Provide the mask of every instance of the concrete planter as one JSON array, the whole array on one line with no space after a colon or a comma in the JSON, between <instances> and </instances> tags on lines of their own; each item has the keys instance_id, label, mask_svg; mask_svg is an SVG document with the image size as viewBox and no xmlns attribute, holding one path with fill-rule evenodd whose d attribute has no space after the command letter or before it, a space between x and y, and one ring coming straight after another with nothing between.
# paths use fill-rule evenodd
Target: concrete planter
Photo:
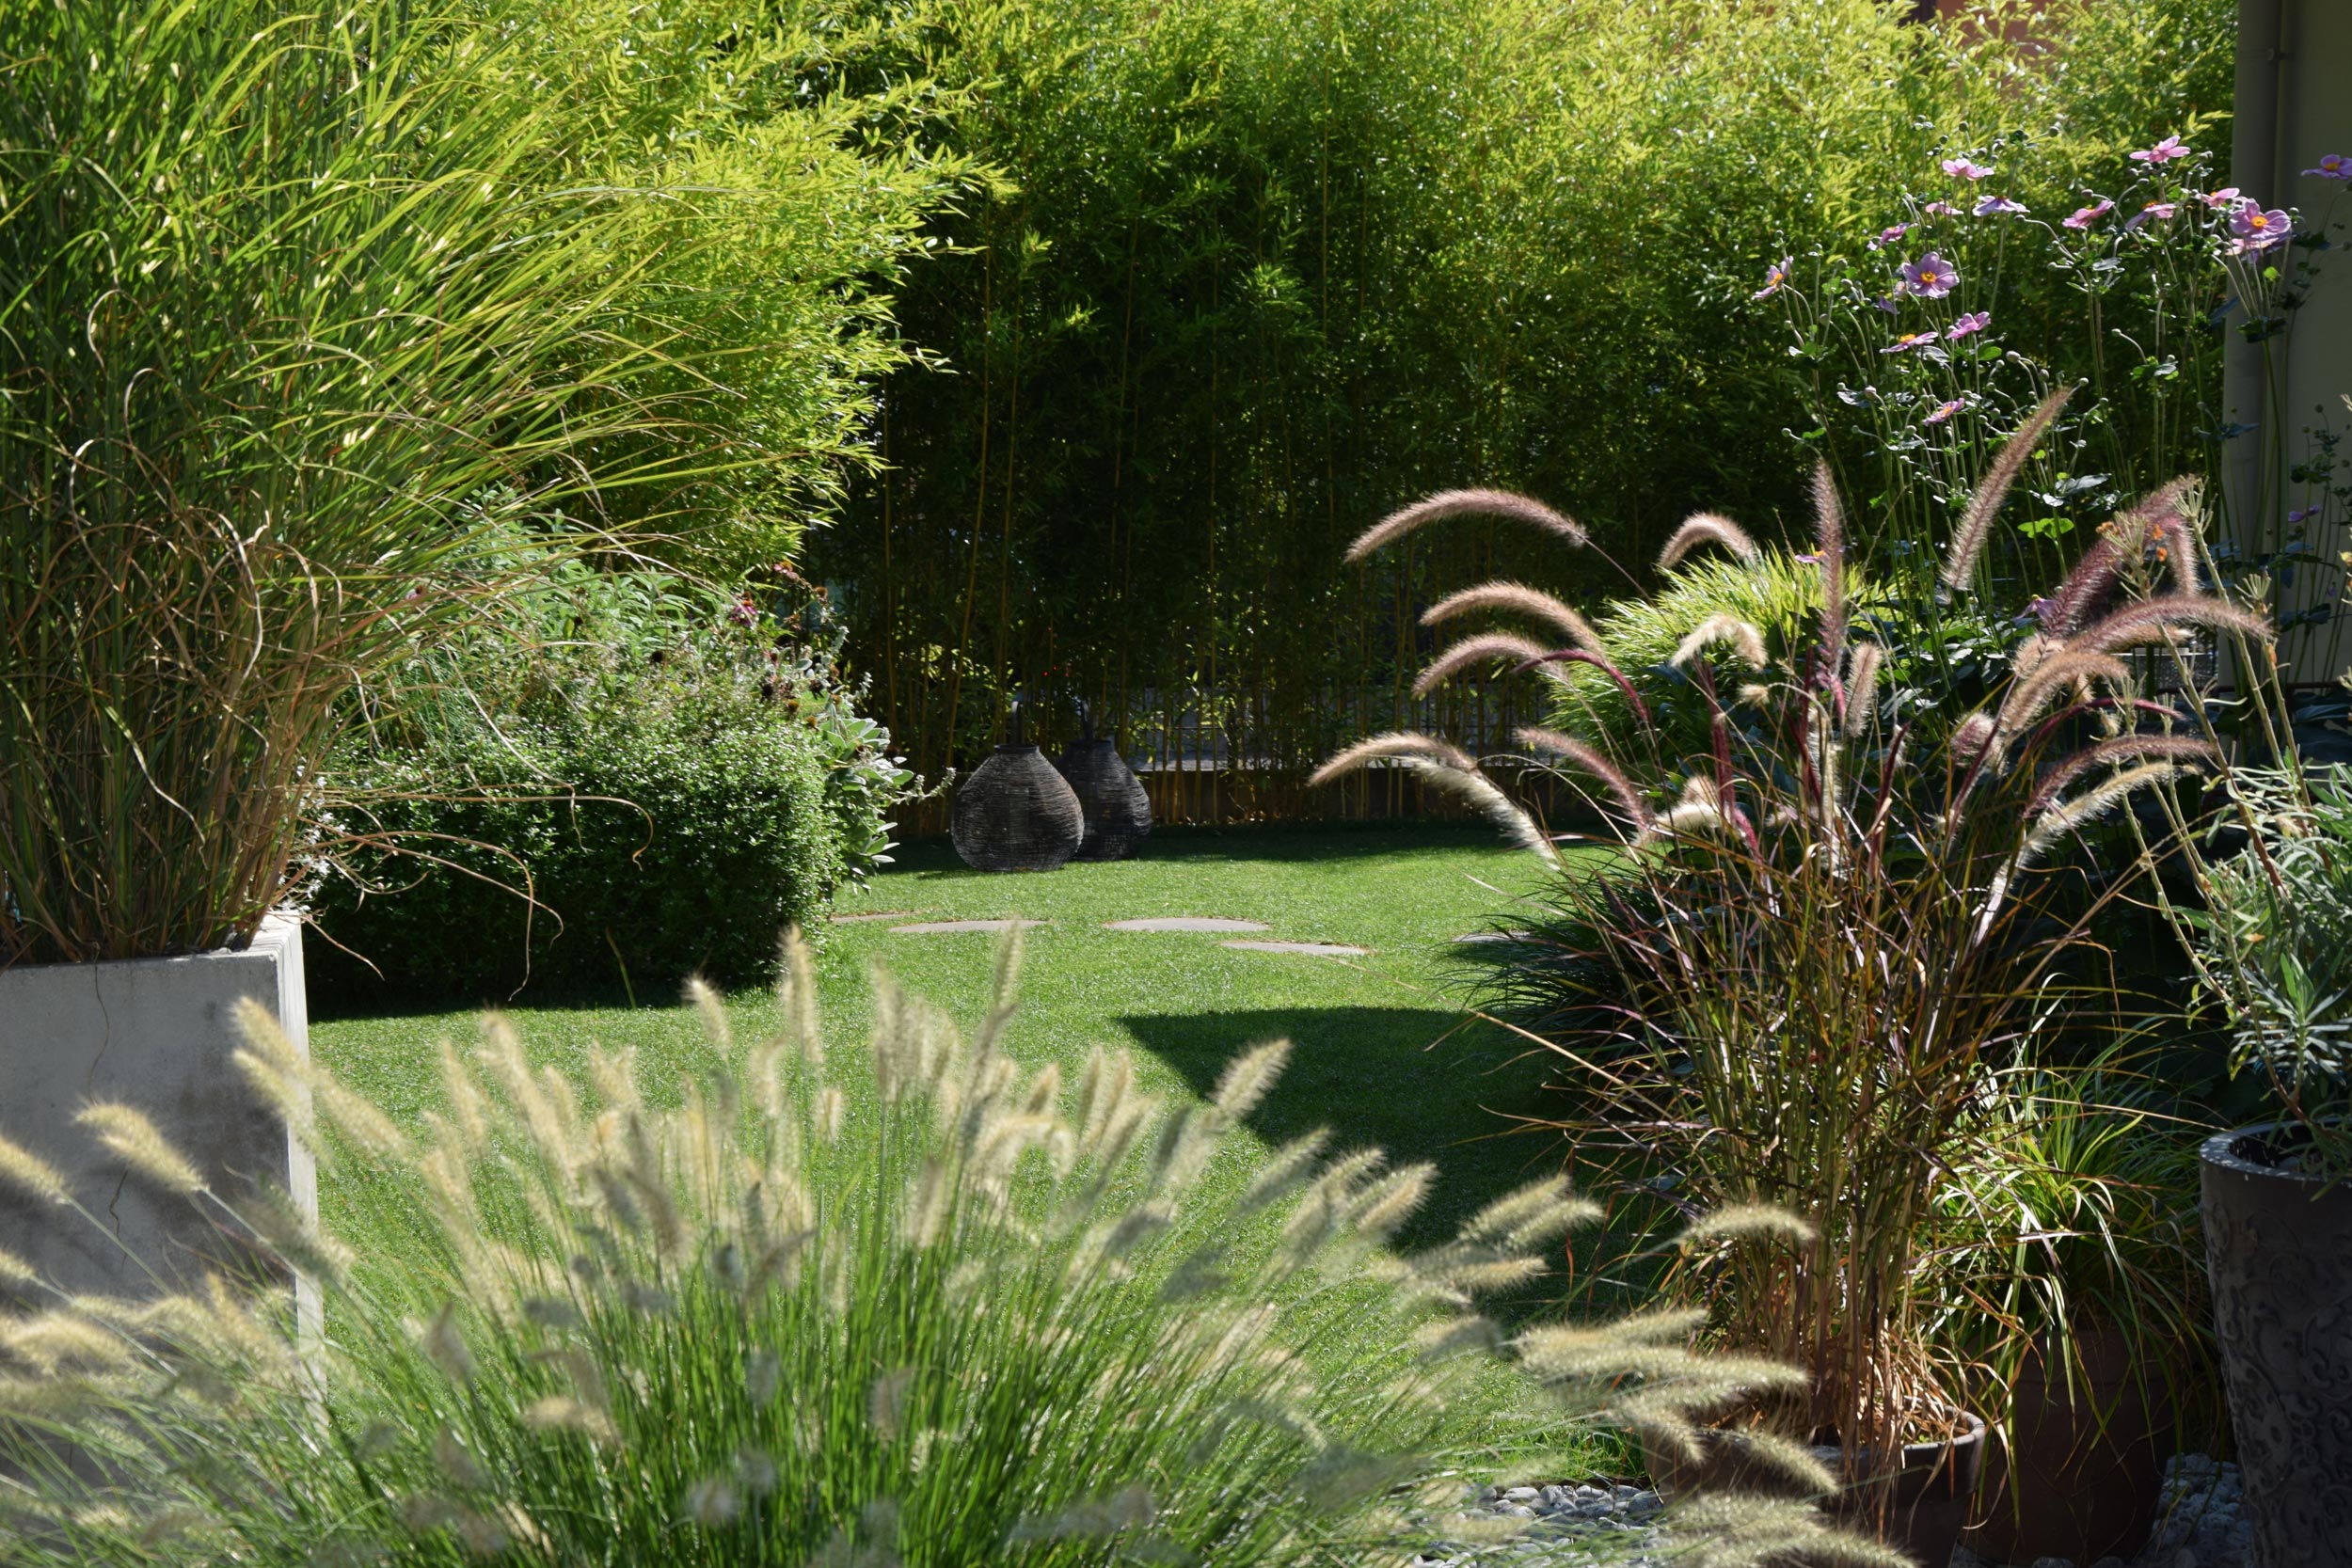
<instances>
[{"instance_id":1,"label":"concrete planter","mask_svg":"<svg viewBox=\"0 0 2352 1568\"><path fill-rule=\"evenodd\" d=\"M240 1044L231 1015L238 999L255 997L274 1013L297 1051L308 1054L300 923L272 916L247 948L176 958L19 967L0 972L0 1132L59 1167L81 1203L115 1239L74 1213L0 1191L0 1243L67 1291L137 1297L237 1261L232 1235L195 1204L158 1192L127 1174L72 1118L87 1101L114 1100L141 1110L204 1174L214 1192L233 1204L265 1183L283 1191L306 1217L317 1212L313 1162L230 1059ZM306 1283L297 1286L300 1327L314 1330L319 1320L315 1290Z\"/></svg>"}]
</instances>

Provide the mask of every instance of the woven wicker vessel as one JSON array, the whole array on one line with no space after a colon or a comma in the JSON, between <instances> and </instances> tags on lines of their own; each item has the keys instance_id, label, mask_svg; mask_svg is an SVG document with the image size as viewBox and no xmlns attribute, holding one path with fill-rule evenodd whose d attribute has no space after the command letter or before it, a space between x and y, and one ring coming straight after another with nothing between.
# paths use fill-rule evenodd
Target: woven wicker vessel
<instances>
[{"instance_id":1,"label":"woven wicker vessel","mask_svg":"<svg viewBox=\"0 0 2352 1568\"><path fill-rule=\"evenodd\" d=\"M1147 791L1110 740L1094 738L1089 721L1084 737L1073 742L1055 764L1074 793L1082 808L1085 837L1075 858L1088 861L1110 861L1133 856L1152 829L1152 810Z\"/></svg>"},{"instance_id":2,"label":"woven wicker vessel","mask_svg":"<svg viewBox=\"0 0 2352 1568\"><path fill-rule=\"evenodd\" d=\"M952 807L951 836L958 854L972 868L986 872L1050 871L1061 866L1079 849L1086 833L1079 798L1035 745L1017 743L1001 745L960 785Z\"/></svg>"}]
</instances>

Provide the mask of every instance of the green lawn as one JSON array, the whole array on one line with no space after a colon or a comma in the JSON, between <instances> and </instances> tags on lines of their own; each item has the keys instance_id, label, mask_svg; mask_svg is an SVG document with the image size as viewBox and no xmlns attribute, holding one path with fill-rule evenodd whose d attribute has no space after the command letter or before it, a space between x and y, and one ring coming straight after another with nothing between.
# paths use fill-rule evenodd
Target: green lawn
<instances>
[{"instance_id":1,"label":"green lawn","mask_svg":"<svg viewBox=\"0 0 2352 1568\"><path fill-rule=\"evenodd\" d=\"M1541 1112L1540 1069L1514 1037L1462 1012L1468 954L1454 939L1512 919L1518 896L1537 885L1541 868L1480 826L1163 830L1132 863L1073 865L1047 876L985 876L965 870L944 843L913 846L866 893L844 900L819 942L820 989L833 1052L854 1051L867 1028L869 973L879 967L970 1026L986 1007L997 939L989 934L902 935L891 927L917 921L1019 916L1033 920L1008 1049L1030 1064L1052 1059L1073 1070L1097 1042L1134 1053L1144 1086L1174 1104L1205 1092L1231 1058L1255 1041L1285 1036L1295 1048L1288 1073L1206 1179L1211 1189L1245 1184L1275 1145L1321 1125L1343 1147L1380 1146L1398 1161L1434 1161L1441 1174L1434 1199L1403 1238L1408 1245L1448 1236L1460 1217L1512 1186L1557 1168L1562 1146L1546 1133L1514 1133L1510 1117ZM639 997L639 1006L512 1006L507 1012L536 1056L584 1069L588 1048L633 1046L660 1077L696 1073L710 1059L698 1021L674 1000ZM472 1013L318 1020L310 1037L318 1056L396 1115L410 1118L438 1101L435 1039L472 1035ZM1269 929L1244 939L1348 943L1370 951L1352 958L1229 950L1219 935L1108 931L1108 921L1171 914L1262 921ZM365 1227L344 1177L323 1181L324 1217L349 1235ZM771 998L748 992L729 1001L738 1036L771 1027Z\"/></svg>"},{"instance_id":2,"label":"green lawn","mask_svg":"<svg viewBox=\"0 0 2352 1568\"><path fill-rule=\"evenodd\" d=\"M984 876L965 870L944 843L915 845L865 894L841 901L839 916L906 911L907 919L836 919L821 936L820 973L828 1030L837 1046L864 1037L869 969L876 966L967 1022L984 1008L996 940L988 934L896 935L890 927L914 921L1018 915L1046 923L1030 929L1010 1049L1027 1062L1055 1059L1073 1069L1096 1042L1132 1049L1150 1090L1172 1098L1201 1093L1236 1052L1261 1039L1287 1036L1295 1051L1284 1081L1253 1119L1252 1153L1322 1124L1344 1146L1377 1145L1398 1159L1437 1162L1442 1181L1416 1236L1434 1236L1486 1197L1554 1166L1556 1141L1509 1133L1507 1116L1540 1110L1535 1070L1513 1037L1461 1012L1462 935L1509 917L1518 895L1535 885L1537 867L1479 826L1162 830L1135 862L1073 865L1046 876ZM437 1070L428 1046L441 1035L470 1036L470 1011L318 1021L311 1034L319 1056L398 1114L432 1104ZM693 1016L667 997L635 1006L513 1006L509 1013L532 1048L551 1060L583 1059L588 1045L628 1046L690 1072L703 1053ZM1371 949L1359 959L1228 950L1218 935L1111 932L1109 920L1159 915L1216 916L1264 922L1264 938L1345 943ZM740 1031L764 1027L768 997L734 997Z\"/></svg>"}]
</instances>

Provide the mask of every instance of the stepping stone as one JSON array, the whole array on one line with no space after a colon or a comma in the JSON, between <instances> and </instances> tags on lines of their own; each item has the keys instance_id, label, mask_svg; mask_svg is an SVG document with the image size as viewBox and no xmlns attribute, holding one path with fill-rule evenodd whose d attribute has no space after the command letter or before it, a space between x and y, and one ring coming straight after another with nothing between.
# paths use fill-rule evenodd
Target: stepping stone
<instances>
[{"instance_id":1,"label":"stepping stone","mask_svg":"<svg viewBox=\"0 0 2352 1568\"><path fill-rule=\"evenodd\" d=\"M1359 946L1335 943L1269 941L1229 941L1219 944L1227 948L1245 951L1309 955L1333 958L1368 956L1370 950Z\"/></svg>"},{"instance_id":2,"label":"stepping stone","mask_svg":"<svg viewBox=\"0 0 2352 1568\"><path fill-rule=\"evenodd\" d=\"M1104 928L1123 931L1158 932L1256 932L1270 929L1265 924L1248 920L1201 917L1156 917L1124 920L1107 923Z\"/></svg>"},{"instance_id":3,"label":"stepping stone","mask_svg":"<svg viewBox=\"0 0 2352 1568\"><path fill-rule=\"evenodd\" d=\"M1464 934L1452 939L1456 943L1480 943L1522 942L1531 940L1532 932L1517 930L1485 931Z\"/></svg>"},{"instance_id":4,"label":"stepping stone","mask_svg":"<svg viewBox=\"0 0 2352 1568\"><path fill-rule=\"evenodd\" d=\"M1028 919L1014 920L996 919L993 920L953 920L918 923L890 927L892 935L925 935L976 932L1001 932L1014 926L1025 928L1050 924L1046 921Z\"/></svg>"},{"instance_id":5,"label":"stepping stone","mask_svg":"<svg viewBox=\"0 0 2352 1568\"><path fill-rule=\"evenodd\" d=\"M858 923L902 919L923 912L913 909L849 913L835 913L828 917L832 923Z\"/></svg>"}]
</instances>

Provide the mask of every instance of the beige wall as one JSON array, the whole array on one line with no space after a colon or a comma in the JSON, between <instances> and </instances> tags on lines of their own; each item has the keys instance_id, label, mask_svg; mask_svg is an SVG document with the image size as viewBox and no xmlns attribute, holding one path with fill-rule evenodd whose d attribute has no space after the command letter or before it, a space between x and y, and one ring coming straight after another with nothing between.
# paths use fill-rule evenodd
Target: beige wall
<instances>
[{"instance_id":1,"label":"beige wall","mask_svg":"<svg viewBox=\"0 0 2352 1568\"><path fill-rule=\"evenodd\" d=\"M2267 205L2298 207L2309 229L2323 221L2332 205L2336 218L2352 224L2352 186L2300 174L2327 151L2352 154L2352 0L2239 0L2239 45L2232 182ZM2322 256L2319 284L2294 318L2285 348L2277 416L2297 460L2310 450L2303 429L2324 419L2337 432L2352 428L2352 415L2340 397L2352 389L2352 251ZM2281 496L2258 496L2254 465L2262 436L2233 441L2225 456L2224 475L2241 538L2249 527L2249 508L2277 516L2313 499L2297 487ZM2352 662L2352 626L2341 623L2325 633L2302 632L2284 648L2297 684L2331 680ZM2228 419L2233 423L2261 424L2265 415L2258 356L2233 332ZM2352 531L2338 508L2311 538L2328 559L2352 546ZM2284 602L2289 609L2312 603L2328 574L2304 574Z\"/></svg>"}]
</instances>

